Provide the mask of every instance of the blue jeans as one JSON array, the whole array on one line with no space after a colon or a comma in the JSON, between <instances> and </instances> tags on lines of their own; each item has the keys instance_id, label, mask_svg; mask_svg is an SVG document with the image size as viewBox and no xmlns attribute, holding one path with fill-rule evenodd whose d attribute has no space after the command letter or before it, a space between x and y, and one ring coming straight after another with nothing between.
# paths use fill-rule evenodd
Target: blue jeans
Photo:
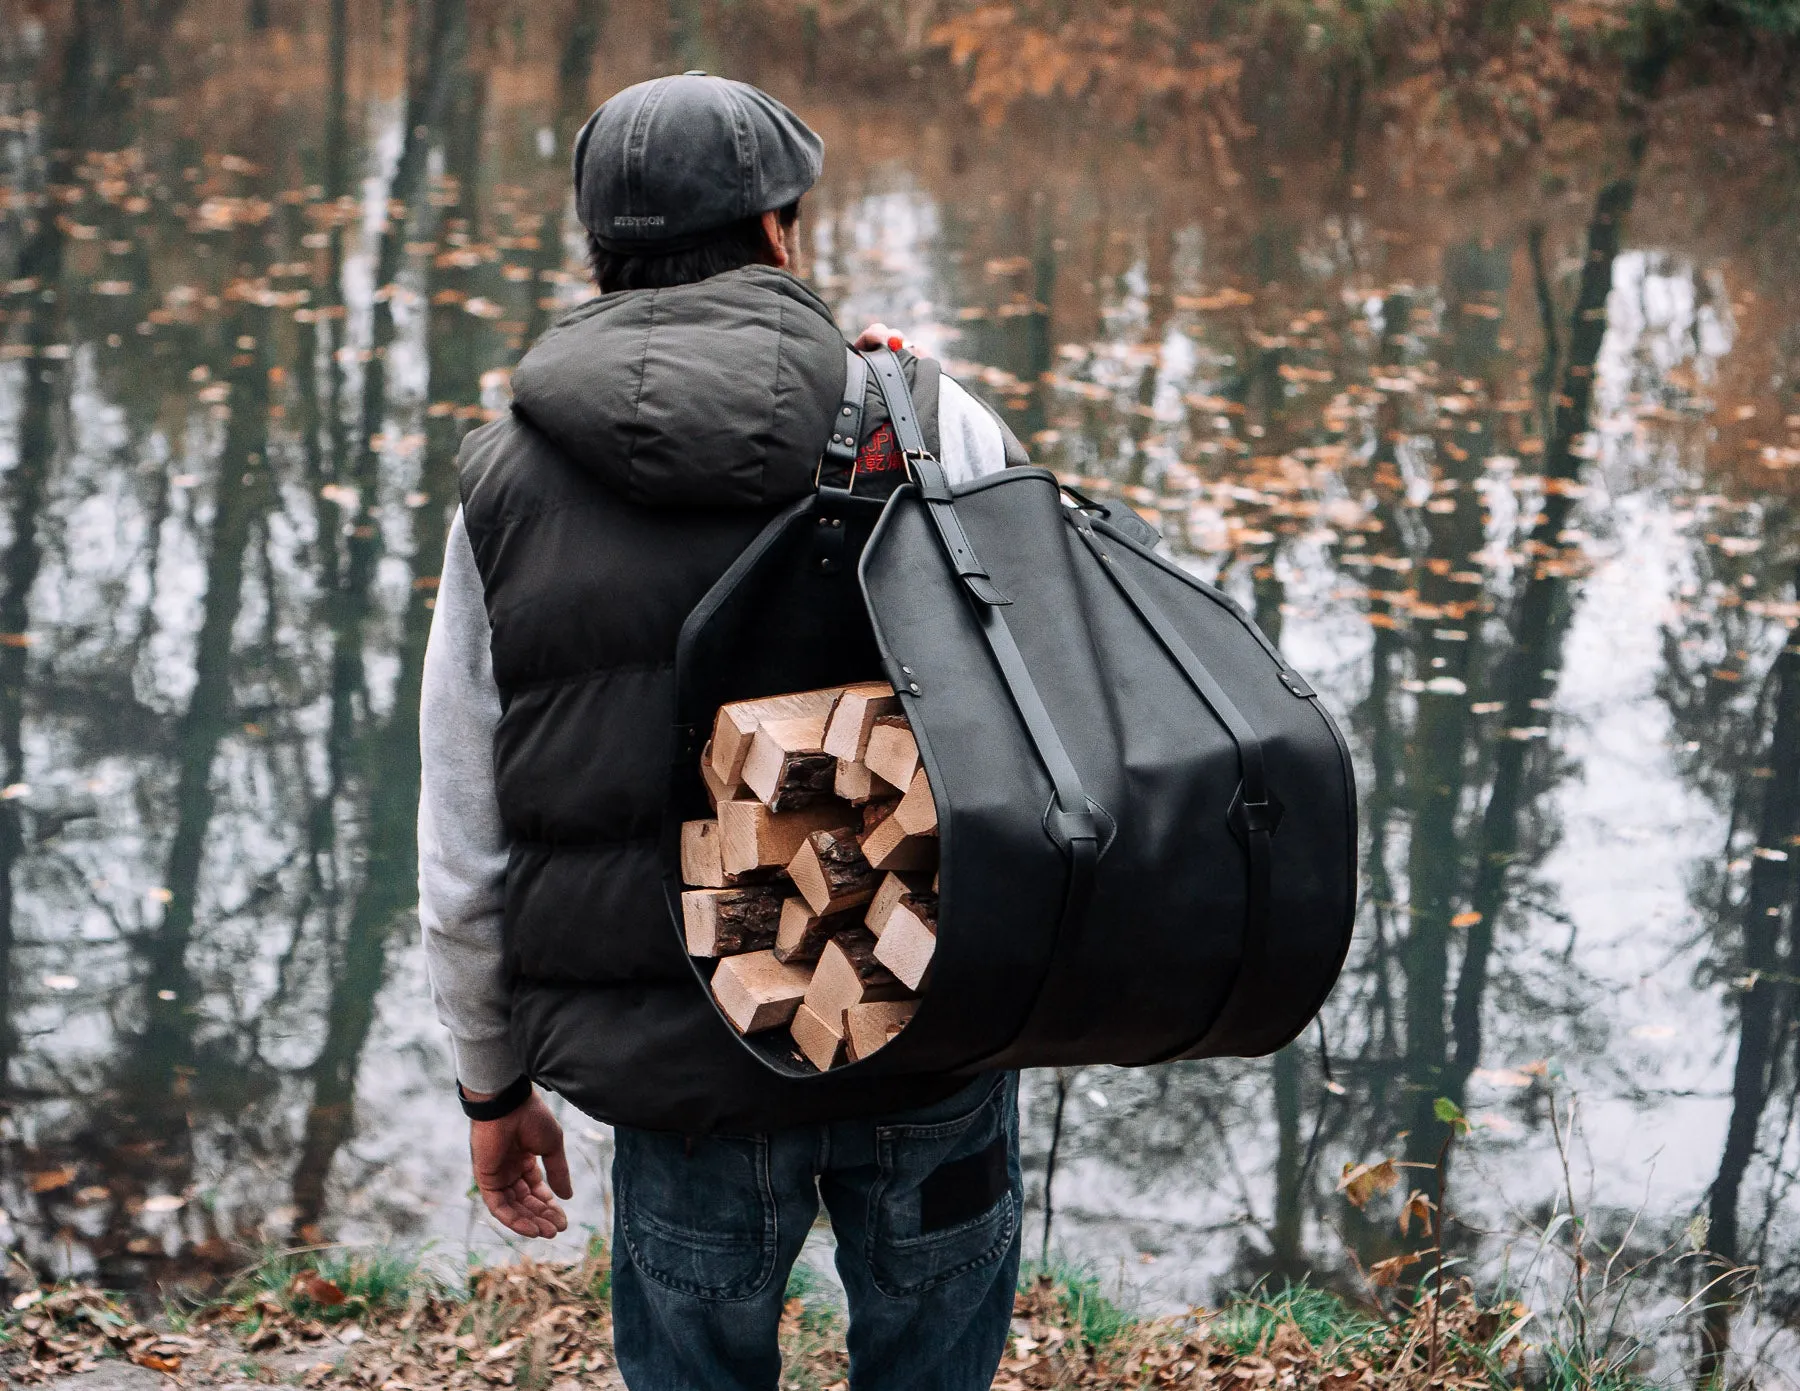
<instances>
[{"instance_id":1,"label":"blue jeans","mask_svg":"<svg viewBox=\"0 0 1800 1391\"><path fill-rule=\"evenodd\" d=\"M615 1355L630 1391L773 1391L781 1375L777 1336L788 1276L823 1199L837 1239L836 1264L848 1298L851 1384L855 1391L988 1391L1009 1331L1020 1251L1021 1203L1016 1074L986 1075L943 1102L907 1113L740 1137L696 1137L619 1128L615 1132L612 1302Z\"/></svg>"}]
</instances>

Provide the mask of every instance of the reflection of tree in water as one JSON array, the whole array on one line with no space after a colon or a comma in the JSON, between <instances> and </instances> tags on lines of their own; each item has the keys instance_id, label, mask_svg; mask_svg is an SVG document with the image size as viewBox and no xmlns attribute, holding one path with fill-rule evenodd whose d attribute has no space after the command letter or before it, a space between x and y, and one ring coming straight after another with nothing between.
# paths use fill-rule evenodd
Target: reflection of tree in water
<instances>
[{"instance_id":1,"label":"reflection of tree in water","mask_svg":"<svg viewBox=\"0 0 1800 1391\"><path fill-rule=\"evenodd\" d=\"M703 5L642 0L502 13L449 0L370 5L331 0L293 29L290 7L250 7L269 27L184 71L195 93L291 39L309 76L195 140L141 103L156 82L109 83L118 61L63 58L62 109L83 125L44 148L73 151L49 182L78 185L83 150L143 154L130 176L166 191L140 216L89 201L70 216L98 227L97 244L66 243L55 219L38 224L65 281L82 280L115 233L132 247L100 261L140 287L132 300L62 295L6 328L35 352L18 398L19 461L1 482L0 635L36 626L32 650L0 641L0 760L13 783L54 762L132 770L98 808L93 838L40 795L0 802L0 952L14 1021L52 1017L28 962L78 962L98 1060L60 1038L32 1036L9 1074L43 1147L9 1156L7 1207L45 1234L74 1219L66 1188L13 1201L25 1171L57 1169L82 1135L81 1173L117 1190L96 1248L147 1240L126 1198L217 1184L223 1232L291 1190L294 1224L320 1223L367 1172L351 1149L358 1071L372 1079L376 1001L412 889L413 707L432 579L454 490L450 461L488 366L501 366L556 313L568 146L597 61L609 87L711 46L786 91L796 64L820 75L805 102L835 107L845 92L845 7L815 13L801 53L736 6L721 42ZM1485 203L1382 187L1393 114L1365 52L1332 56L1333 94L1309 93L1251 64L1238 183L1193 180L1196 121L1165 138L1154 120L1125 139L1079 103L1008 128L979 128L947 82L907 87L922 129L914 184L940 226L925 292L987 298L952 351L990 366L998 403L1049 462L1128 487L1190 559L1302 647L1325 631L1364 774L1368 888L1355 961L1331 1007L1329 1037L1348 1096L1326 1097L1312 1037L1267 1063L1186 1067L1106 1080L1070 1077L1068 1157L1100 1159L1121 1185L1160 1186L1241 1236L1235 1277L1336 1263L1322 1220L1359 1222L1327 1190L1338 1161L1386 1153L1410 1122L1414 1154L1434 1152L1432 1099L1462 1096L1478 1063L1521 1060L1580 1030L1568 1003L1584 984L1535 940L1557 908L1536 867L1559 837L1549 794L1567 771L1542 729L1578 597L1573 489L1512 478L1524 513L1503 535L1504 455L1557 484L1573 479L1625 205L1542 203L1537 238ZM1753 1158L1740 1137L1768 1138L1794 1097L1784 1042L1794 1003L1767 971L1746 994L1740 1113L1713 1206L1740 1209L1742 1254L1765 1249L1790 1161ZM103 492L62 435L86 389L124 420L117 458L145 469L118 492L138 529L135 559L90 585L53 522L66 494ZM1767 765L1772 695L1712 759L1714 785ZM272 217L219 232L188 221L212 195L271 199ZM1797 949L1761 922L1716 968L1738 978ZM88 0L56 42L109 49L118 5ZM110 616L45 621L47 576ZM160 437L204 482L168 487L152 445ZM239 278L310 300L203 299ZM888 157L833 139L832 178ZM76 942L80 914L117 920L109 942ZM1394 1249L1387 1230L1350 1226L1365 1259ZM201 297L137 338L177 285ZM1705 886L1731 942L1744 905ZM372 237L360 227L381 196L405 205ZM1593 246L1576 285L1557 278L1558 256L1587 252ZM881 203L871 178L838 228ZM190 1241L209 1233L194 1203L180 1220ZM1327 141L1310 124L1323 104L1340 124ZM551 112L553 159L531 137ZM1469 559L1511 550L1513 573ZM136 1121L105 1113L131 1088ZM1751 818L1762 782L1732 792ZM169 892L161 908L136 906L151 883ZM1455 240L1491 223L1492 243Z\"/></svg>"},{"instance_id":2,"label":"reflection of tree in water","mask_svg":"<svg viewBox=\"0 0 1800 1391\"><path fill-rule=\"evenodd\" d=\"M1234 1193L1256 1236L1244 1241L1236 1279L1332 1267L1334 1252L1305 1250L1305 1213L1331 1214L1366 1263L1399 1249L1386 1220L1367 1220L1320 1193L1321 1153L1359 1157L1386 1151L1396 1130L1408 1131L1405 1156L1431 1162L1444 1132L1432 1109L1439 1095L1461 1101L1482 1053L1487 996L1499 984L1507 990L1509 1024L1545 1015L1579 1031L1579 973L1539 982L1495 958L1500 927L1524 934L1554 911L1531 872L1557 841L1546 795L1570 770L1545 736L1582 568L1579 536L1568 535L1580 490L1575 484L1624 210L1614 188L1602 193L1587 231L1588 255L1559 344L1546 344L1544 362L1520 362L1501 336L1515 247L1468 243L1446 252L1439 311L1415 293L1390 294L1363 360L1348 329L1335 337L1337 380L1407 376L1417 389L1389 390L1367 418L1366 463L1352 447L1343 472L1357 508L1342 515L1333 559L1349 573L1364 575L1372 624L1365 694L1350 720L1365 758L1368 895L1357 953L1327 1017L1351 1095L1341 1102L1325 1097L1310 1041L1292 1046L1273 1059L1263 1092L1254 1066L1187 1066L1154 1078L1111 1077L1105 1114L1074 1099L1069 1155L1101 1158L1140 1185L1167 1185L1186 1173ZM1242 420L1259 426L1258 455L1303 453L1314 423L1288 428L1281 408L1256 410L1256 402L1282 401L1280 367L1315 360L1264 330L1243 376L1213 391L1246 407ZM1279 633L1287 590L1278 563L1294 526L1280 506L1252 500L1231 515L1264 548L1239 554L1259 622ZM1524 507L1510 538L1487 535L1494 456L1521 456L1541 439L1543 477L1519 483ZM1492 551L1514 549L1520 576L1510 590L1482 571ZM1233 1154L1267 1148L1274 1160L1267 1200L1259 1177ZM1541 399L1519 394L1536 375Z\"/></svg>"},{"instance_id":3,"label":"reflection of tree in water","mask_svg":"<svg viewBox=\"0 0 1800 1391\"><path fill-rule=\"evenodd\" d=\"M478 413L481 371L501 355L492 330L462 307L482 291L502 299L495 258L479 240L484 78L468 64L462 0L415 6L407 135L390 192L416 215L393 218L374 255L381 285L369 349L359 352L344 306L345 220L336 200L354 186L346 91L348 5L333 5L318 161L323 197L304 206L276 194L296 181L280 165L243 172L232 196L295 210L240 218L230 234L198 233L201 273L217 266L225 288L202 324L150 315L173 390L191 375L224 423L216 439L164 418L174 448L209 454L206 524L194 535L197 618L186 698L171 722L140 705L129 674L156 625L154 582L134 641L120 652L127 709L91 702L63 718L94 721L96 758L136 710L173 759L170 776L144 762L141 793L169 804L149 926L137 929L93 892L129 949L104 1054L90 1061L32 1057L27 1096L42 1113L31 1148L8 1153L15 1191L45 1190L7 1207L44 1237L63 1229L44 1256L61 1264L72 1238L108 1285L171 1277L167 1238L144 1233L143 1198L220 1186L222 1227L191 1204L177 1221L182 1258L239 1259L221 1237L254 1243L271 1201L257 1174L290 1168L297 1222L317 1221L333 1157L351 1133L353 1090L393 932L414 895L418 685L438 563L455 497L456 443ZM24 633L58 413L70 403L65 360L52 353L22 400L20 464L6 478L11 532L0 612ZM419 401L425 472L406 474L390 360L410 347L397 330L403 241L440 231L445 243L423 278L431 407ZM24 639L0 649L0 743L9 782L23 781ZM126 91L92 55L96 32L76 26L64 60L116 100ZM412 536L396 613L384 560L401 492ZM43 820L0 801L0 850L12 861ZM26 267L52 284L61 270L59 223L46 218ZM316 1036L297 1078L310 1092L297 1144L288 1134L293 1042ZM61 287L29 331L49 345L93 329L64 321ZM317 298L280 290L304 244L321 251ZM61 89L93 141L109 138L80 81ZM367 658L388 649L398 663L383 716ZM141 532L151 580L170 513L158 503ZM448 178L427 189L428 155L448 134ZM193 230L152 222L119 233L191 241ZM158 397L120 384L128 415ZM66 870L79 895L92 871L72 858ZM83 977L110 969L84 948ZM79 165L82 145L68 139L58 157ZM291 330L274 311L306 303Z\"/></svg>"},{"instance_id":4,"label":"reflection of tree in water","mask_svg":"<svg viewBox=\"0 0 1800 1391\"><path fill-rule=\"evenodd\" d=\"M1737 1009L1737 1045L1731 1083L1731 1105L1719 1165L1705 1200L1707 1279L1720 1279L1706 1303L1698 1376L1703 1382L1725 1368L1737 1305L1750 1290L1751 1278L1730 1272L1757 1267L1767 1301L1790 1308L1799 1264L1787 1255L1779 1204L1793 1183L1790 1147L1795 1143L1800 1073L1792 1042L1800 997L1800 920L1792 858L1800 841L1800 646L1794 642L1794 614L1800 613L1800 578L1795 578L1789 509L1720 506L1706 521L1719 530L1695 547L1684 612L1665 630L1662 694L1671 712L1682 771L1727 816L1723 853L1696 861L1691 896L1711 943L1703 977L1724 983ZM1753 1176L1766 1185L1761 1196L1745 1191ZM1746 592L1775 596L1746 604Z\"/></svg>"},{"instance_id":5,"label":"reflection of tree in water","mask_svg":"<svg viewBox=\"0 0 1800 1391\"><path fill-rule=\"evenodd\" d=\"M480 336L443 319L469 297L464 274L453 269L426 275L423 300L433 306L427 332L430 390L452 413L429 414L413 532L412 583L402 627L399 669L387 718L360 729L355 716L372 704L363 662L376 564L382 555L380 458L368 434L361 447L356 489L365 519L351 531L344 589L335 597L331 751L334 779L354 777L364 804L362 873L332 965L323 1044L308 1071L312 1091L293 1175L294 1224L310 1239L317 1239L332 1159L352 1132L355 1081L384 975L387 945L399 915L415 899L416 856L411 826L417 806L419 689L430 616L431 579L440 561L455 490L456 408L473 399L479 389ZM406 209L393 211L376 260L390 285L398 272L400 243L409 235L444 234L437 264L455 264L455 237L467 242L466 225L478 182L481 79L463 66L467 21L461 0L436 0L408 103L405 142L389 201ZM446 187L424 214L426 153L453 115L457 123ZM365 382L364 424L383 421L389 407L384 374L371 371ZM377 307L377 345L390 350L395 341L392 298ZM439 306L440 290L452 297Z\"/></svg>"}]
</instances>

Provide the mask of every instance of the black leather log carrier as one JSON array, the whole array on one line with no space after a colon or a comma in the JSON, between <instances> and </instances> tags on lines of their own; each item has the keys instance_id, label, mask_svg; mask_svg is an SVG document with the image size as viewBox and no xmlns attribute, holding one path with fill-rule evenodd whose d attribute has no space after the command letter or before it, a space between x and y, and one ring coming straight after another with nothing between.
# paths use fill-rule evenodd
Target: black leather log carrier
<instances>
[{"instance_id":1,"label":"black leather log carrier","mask_svg":"<svg viewBox=\"0 0 1800 1391\"><path fill-rule=\"evenodd\" d=\"M698 757L717 708L727 701L882 678L894 685L918 743L940 818L941 885L931 982L912 1021L886 1048L848 1067L871 1077L1049 1065L1140 1065L1181 1058L1265 1055L1293 1039L1320 1010L1348 951L1355 905L1357 828L1353 769L1343 739L1315 693L1230 598L1153 553L1154 534L1133 512L1062 489L1050 471L1018 467L951 489L925 443L898 360L886 350L867 356L913 480L883 499L828 485L776 516L687 620L677 655L680 741L664 860L674 932L681 933L678 823L708 814ZM844 408L826 461L853 457L860 429L863 359L852 354ZM773 1070L808 1075L779 1032L743 1040Z\"/></svg>"}]
</instances>

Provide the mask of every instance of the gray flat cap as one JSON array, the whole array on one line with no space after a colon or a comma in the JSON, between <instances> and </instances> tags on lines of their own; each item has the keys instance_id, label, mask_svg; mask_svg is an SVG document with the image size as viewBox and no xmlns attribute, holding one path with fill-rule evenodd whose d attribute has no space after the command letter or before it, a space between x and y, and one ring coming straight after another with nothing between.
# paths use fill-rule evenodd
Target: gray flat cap
<instances>
[{"instance_id":1,"label":"gray flat cap","mask_svg":"<svg viewBox=\"0 0 1800 1391\"><path fill-rule=\"evenodd\" d=\"M812 187L822 170L823 140L779 101L749 84L695 72L641 82L615 95L594 112L575 139L573 170L578 217L607 251L627 253L681 251L732 222L786 206Z\"/></svg>"}]
</instances>

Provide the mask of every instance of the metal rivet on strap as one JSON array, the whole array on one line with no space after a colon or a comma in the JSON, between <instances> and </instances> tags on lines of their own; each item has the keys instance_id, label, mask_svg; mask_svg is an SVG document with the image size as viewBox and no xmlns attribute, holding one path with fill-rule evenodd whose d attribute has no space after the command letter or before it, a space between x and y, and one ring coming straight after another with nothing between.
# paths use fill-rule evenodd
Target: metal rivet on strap
<instances>
[{"instance_id":1,"label":"metal rivet on strap","mask_svg":"<svg viewBox=\"0 0 1800 1391\"><path fill-rule=\"evenodd\" d=\"M921 688L918 683L914 682L909 687L910 692L915 695L921 694Z\"/></svg>"}]
</instances>

